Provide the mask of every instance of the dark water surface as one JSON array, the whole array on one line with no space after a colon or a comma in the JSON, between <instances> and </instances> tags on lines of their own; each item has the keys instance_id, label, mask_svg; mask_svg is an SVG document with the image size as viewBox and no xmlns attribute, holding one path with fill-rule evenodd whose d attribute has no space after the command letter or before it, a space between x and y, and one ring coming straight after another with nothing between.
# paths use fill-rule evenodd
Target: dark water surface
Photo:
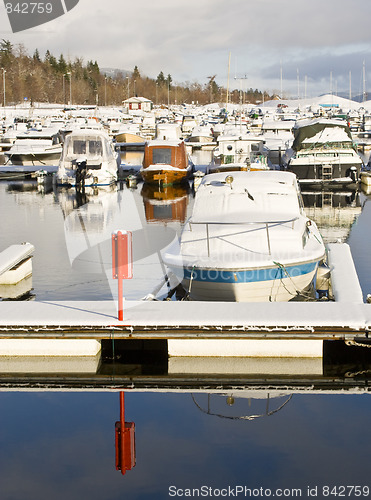
<instances>
[{"instance_id":1,"label":"dark water surface","mask_svg":"<svg viewBox=\"0 0 371 500\"><path fill-rule=\"evenodd\" d=\"M193 390L191 382L156 391L153 383L150 390L125 387L125 421L135 423L136 465L124 475L115 468L115 424L120 418L120 389L84 390L69 389L61 376L58 390L44 390L33 380L32 387L12 389L5 372L1 375L0 458L0 500L67 499L154 499L225 496L243 498L274 496L297 498L367 497L370 485L371 415L368 374L363 362L359 375L355 374L358 366L328 372L326 383L299 383L297 376L282 382L278 376L269 378L261 375L247 385L249 392L243 393L234 378L233 390L225 377L225 389L216 376L202 385L201 375ZM143 232L143 252L134 264L136 278L125 290L130 297L141 298L161 284L162 270L159 255L163 241L171 241L180 229L186 210L192 210L193 192L173 194L173 201L179 198L177 212L152 202L152 212L142 185L131 191L124 185L113 190L77 197L75 192L56 191L40 192L34 182L4 182L0 183L1 250L11 244L29 241L35 245L33 264L33 300L110 300L115 291L110 281L109 236L113 225ZM363 192L335 204L316 207L315 218L328 213L327 224L323 229L329 239L347 241L350 245L364 294L371 292L371 199ZM159 195L152 194L152 200L160 200ZM238 418L254 415L258 418Z\"/></svg>"}]
</instances>

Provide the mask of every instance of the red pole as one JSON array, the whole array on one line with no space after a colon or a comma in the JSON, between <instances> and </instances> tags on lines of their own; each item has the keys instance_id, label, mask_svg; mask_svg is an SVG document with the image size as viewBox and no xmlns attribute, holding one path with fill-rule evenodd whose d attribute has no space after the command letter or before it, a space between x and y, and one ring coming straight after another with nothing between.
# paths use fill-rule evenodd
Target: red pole
<instances>
[{"instance_id":1,"label":"red pole","mask_svg":"<svg viewBox=\"0 0 371 500\"><path fill-rule=\"evenodd\" d=\"M124 267L123 243L122 234L120 230L117 234L118 243L117 250L118 256L117 254L118 264L118 320L123 322L123 281L124 271L123 267Z\"/></svg>"},{"instance_id":2,"label":"red pole","mask_svg":"<svg viewBox=\"0 0 371 500\"><path fill-rule=\"evenodd\" d=\"M112 267L113 279L118 279L118 320L123 322L123 279L132 279L132 233L128 231L117 231L112 234Z\"/></svg>"},{"instance_id":3,"label":"red pole","mask_svg":"<svg viewBox=\"0 0 371 500\"><path fill-rule=\"evenodd\" d=\"M124 279L120 278L118 280L118 319L119 321L123 321L123 280Z\"/></svg>"}]
</instances>

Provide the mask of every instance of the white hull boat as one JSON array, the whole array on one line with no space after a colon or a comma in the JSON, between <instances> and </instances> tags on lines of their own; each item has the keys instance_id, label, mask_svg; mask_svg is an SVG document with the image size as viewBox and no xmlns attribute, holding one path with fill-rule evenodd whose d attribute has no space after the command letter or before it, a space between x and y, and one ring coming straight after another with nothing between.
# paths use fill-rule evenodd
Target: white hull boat
<instances>
[{"instance_id":1,"label":"white hull boat","mask_svg":"<svg viewBox=\"0 0 371 500\"><path fill-rule=\"evenodd\" d=\"M55 177L57 185L77 186L81 185L90 186L109 185L117 181L118 169L121 161L118 153L116 152L112 141L104 130L84 128L75 130L66 136L62 153L57 172Z\"/></svg>"},{"instance_id":2,"label":"white hull boat","mask_svg":"<svg viewBox=\"0 0 371 500\"><path fill-rule=\"evenodd\" d=\"M208 170L208 173L235 171L263 170L270 169L270 163L268 159L268 152L264 147L264 141L260 138L247 134L245 135L220 135L218 138L218 145L213 152L213 158Z\"/></svg>"},{"instance_id":3,"label":"white hull boat","mask_svg":"<svg viewBox=\"0 0 371 500\"><path fill-rule=\"evenodd\" d=\"M191 299L219 301L287 301L298 298L310 288L316 277L318 266L325 258L325 246L315 223L309 220L305 215L295 174L289 172L273 171L259 171L247 172L239 171L229 175L222 173L206 175L197 189L193 213L186 223L180 239L180 248L169 247L163 256L164 263L178 276Z\"/></svg>"}]
</instances>

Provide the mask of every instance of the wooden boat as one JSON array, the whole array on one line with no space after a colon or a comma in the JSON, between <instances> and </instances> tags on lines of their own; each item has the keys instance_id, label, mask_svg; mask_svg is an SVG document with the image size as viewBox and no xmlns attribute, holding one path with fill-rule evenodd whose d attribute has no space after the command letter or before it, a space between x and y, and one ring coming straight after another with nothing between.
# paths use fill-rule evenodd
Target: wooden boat
<instances>
[{"instance_id":1,"label":"wooden boat","mask_svg":"<svg viewBox=\"0 0 371 500\"><path fill-rule=\"evenodd\" d=\"M143 165L140 170L140 174L145 182L166 185L176 184L186 180L191 174L193 170L193 165L188 156L184 142L178 141L154 140L147 143L145 147Z\"/></svg>"}]
</instances>

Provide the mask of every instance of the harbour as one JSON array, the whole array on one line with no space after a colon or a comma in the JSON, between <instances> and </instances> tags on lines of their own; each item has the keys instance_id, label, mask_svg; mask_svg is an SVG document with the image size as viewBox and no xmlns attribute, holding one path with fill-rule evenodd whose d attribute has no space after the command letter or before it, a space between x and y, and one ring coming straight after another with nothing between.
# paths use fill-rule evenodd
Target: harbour
<instances>
[{"instance_id":1,"label":"harbour","mask_svg":"<svg viewBox=\"0 0 371 500\"><path fill-rule=\"evenodd\" d=\"M368 433L370 355L369 338L371 306L366 299L371 290L368 224L370 220L369 195L362 188L337 192L303 190L304 209L324 237L332 276L331 293L335 300L306 298L287 302L233 302L186 300L184 293L179 295L179 280L164 270L162 259L167 248L180 237L185 222L193 211L196 193L191 179L184 186L148 187L139 176L144 151L121 151L121 164L137 178L133 184L126 181L126 176L111 186L86 186L80 189L38 183L36 179L4 179L0 181L0 208L2 216L1 250L27 241L33 246L31 287L19 300L0 300L0 392L3 402L2 467L6 496L20 495L19 486L4 477L15 477L20 469L30 488L42 495L59 485L64 490L55 497L121 498L123 490L129 498L165 498L172 484L180 489L210 487L221 491L227 483L246 481L253 488L302 488L305 492L314 474L320 489L330 483L355 481L366 488ZM123 320L118 320L118 283L112 276L112 232L125 229L133 233L133 279L123 279ZM206 173L213 152L196 148L192 153L195 170ZM268 480L265 468L277 471ZM157 450L156 462L150 457ZM215 472L222 471L223 481ZM283 344L293 342L288 350Z\"/></svg>"}]
</instances>

